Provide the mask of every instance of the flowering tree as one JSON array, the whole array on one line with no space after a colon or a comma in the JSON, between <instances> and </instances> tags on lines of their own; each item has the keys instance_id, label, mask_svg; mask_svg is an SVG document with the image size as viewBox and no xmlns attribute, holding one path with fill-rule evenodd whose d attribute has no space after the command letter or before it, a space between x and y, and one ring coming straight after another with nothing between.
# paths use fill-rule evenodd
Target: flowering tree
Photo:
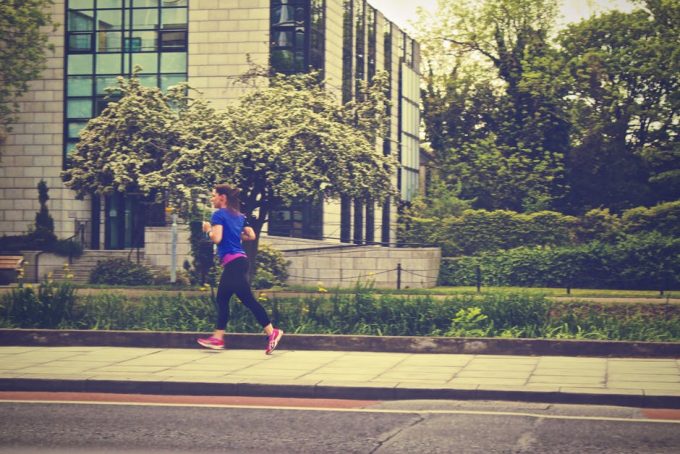
<instances>
[{"instance_id":1,"label":"flowering tree","mask_svg":"<svg viewBox=\"0 0 680 454\"><path fill-rule=\"evenodd\" d=\"M88 194L135 193L169 202L187 217L198 210L200 195L208 194L215 183L228 182L242 189L243 212L254 220L253 227L258 236L274 203L304 199L350 197L380 201L396 193L390 183L397 162L376 148L376 138L382 134L385 121L384 74L378 74L373 85L366 88L362 101L340 105L314 73L290 76L272 75L267 87L252 90L238 102L219 112L203 101L190 98L184 85L163 94L159 89L143 87L137 79L119 79L119 100L110 104L100 116L91 120L81 134L81 139L70 158L68 169L63 172L63 179L81 198ZM249 254L254 262L258 241L247 244Z\"/></svg>"}]
</instances>

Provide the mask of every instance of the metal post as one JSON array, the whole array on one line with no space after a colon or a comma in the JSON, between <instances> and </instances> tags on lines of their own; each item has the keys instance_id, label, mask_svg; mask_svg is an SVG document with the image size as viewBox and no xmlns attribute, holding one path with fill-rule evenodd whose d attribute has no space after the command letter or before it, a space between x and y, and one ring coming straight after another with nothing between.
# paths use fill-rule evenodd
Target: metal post
<instances>
[{"instance_id":1,"label":"metal post","mask_svg":"<svg viewBox=\"0 0 680 454\"><path fill-rule=\"evenodd\" d=\"M398 290L401 289L401 274L402 270L401 263L398 263L397 266L397 288Z\"/></svg>"},{"instance_id":2,"label":"metal post","mask_svg":"<svg viewBox=\"0 0 680 454\"><path fill-rule=\"evenodd\" d=\"M477 293L480 293L481 291L481 269L480 265L477 265L476 268L476 281Z\"/></svg>"},{"instance_id":3,"label":"metal post","mask_svg":"<svg viewBox=\"0 0 680 454\"><path fill-rule=\"evenodd\" d=\"M173 212L172 217L171 240L171 260L170 281L173 285L176 281L177 255L177 214Z\"/></svg>"}]
</instances>

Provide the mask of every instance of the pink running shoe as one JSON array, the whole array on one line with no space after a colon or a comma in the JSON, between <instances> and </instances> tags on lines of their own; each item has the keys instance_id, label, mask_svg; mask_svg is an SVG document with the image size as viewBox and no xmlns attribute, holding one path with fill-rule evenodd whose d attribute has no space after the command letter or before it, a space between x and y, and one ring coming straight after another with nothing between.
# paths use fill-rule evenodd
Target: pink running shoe
<instances>
[{"instance_id":1,"label":"pink running shoe","mask_svg":"<svg viewBox=\"0 0 680 454\"><path fill-rule=\"evenodd\" d=\"M283 330L278 329L274 329L272 333L268 338L268 346L265 352L268 355L272 353L273 351L277 346L284 333Z\"/></svg>"},{"instance_id":2,"label":"pink running shoe","mask_svg":"<svg viewBox=\"0 0 680 454\"><path fill-rule=\"evenodd\" d=\"M200 338L196 341L202 346L211 349L220 350L224 349L224 341L211 336L207 338Z\"/></svg>"}]
</instances>

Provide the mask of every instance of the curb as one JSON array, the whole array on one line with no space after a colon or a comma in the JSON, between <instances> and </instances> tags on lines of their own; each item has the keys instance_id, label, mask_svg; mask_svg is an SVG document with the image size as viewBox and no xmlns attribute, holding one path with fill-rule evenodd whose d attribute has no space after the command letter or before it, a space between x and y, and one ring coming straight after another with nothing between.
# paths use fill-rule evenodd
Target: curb
<instances>
[{"instance_id":1,"label":"curb","mask_svg":"<svg viewBox=\"0 0 680 454\"><path fill-rule=\"evenodd\" d=\"M0 390L7 391L42 392L96 392L126 394L179 395L210 396L237 396L260 397L389 400L493 400L550 403L624 406L628 407L680 409L680 396L656 396L636 394L599 394L551 391L539 391L476 389L385 387L317 385L286 385L243 383L150 382L146 381L36 379L16 379L6 378L0 380Z\"/></svg>"},{"instance_id":2,"label":"curb","mask_svg":"<svg viewBox=\"0 0 680 454\"><path fill-rule=\"evenodd\" d=\"M647 358L680 358L680 343L666 342L644 342L577 340L433 337L286 334L281 345L285 349L296 350L354 351L414 353L512 355L527 356L569 356ZM206 334L187 332L113 331L81 330L0 329L0 346L98 346L160 348L196 348L196 338ZM227 334L226 341L228 347L236 349L263 349L265 344L264 334Z\"/></svg>"}]
</instances>

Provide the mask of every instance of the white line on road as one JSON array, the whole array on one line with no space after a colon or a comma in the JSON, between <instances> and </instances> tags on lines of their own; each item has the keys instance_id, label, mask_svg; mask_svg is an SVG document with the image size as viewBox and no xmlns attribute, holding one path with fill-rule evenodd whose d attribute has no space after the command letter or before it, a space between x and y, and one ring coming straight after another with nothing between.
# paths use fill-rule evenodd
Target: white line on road
<instances>
[{"instance_id":1,"label":"white line on road","mask_svg":"<svg viewBox=\"0 0 680 454\"><path fill-rule=\"evenodd\" d=\"M656 419L626 418L599 416L583 416L553 415L519 412L485 411L457 410L406 410L388 409L313 407L280 406L248 405L211 404L128 402L85 401L29 400L0 399L0 403L43 404L105 405L126 406L188 407L197 408L210 408L256 410L308 411L322 411L356 413L410 414L453 415L507 416L512 417L524 417L563 420L600 421L615 422L648 423L680 424L680 420Z\"/></svg>"}]
</instances>

